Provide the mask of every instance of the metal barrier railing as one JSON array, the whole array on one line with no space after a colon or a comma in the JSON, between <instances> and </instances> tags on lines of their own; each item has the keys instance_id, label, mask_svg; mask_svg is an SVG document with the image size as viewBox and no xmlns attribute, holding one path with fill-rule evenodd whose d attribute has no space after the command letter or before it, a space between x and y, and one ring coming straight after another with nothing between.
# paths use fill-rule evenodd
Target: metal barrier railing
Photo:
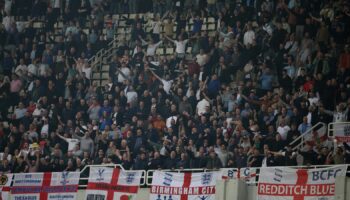
<instances>
[{"instance_id":1,"label":"metal barrier railing","mask_svg":"<svg viewBox=\"0 0 350 200\"><path fill-rule=\"evenodd\" d=\"M344 132L344 136L346 136L350 137L350 122L332 122L334 123L329 123L328 126L328 137L334 137L336 132ZM347 130L344 130L345 129Z\"/></svg>"},{"instance_id":2,"label":"metal barrier railing","mask_svg":"<svg viewBox=\"0 0 350 200\"><path fill-rule=\"evenodd\" d=\"M331 167L338 166L342 166L346 165L348 169L347 168L347 173L350 174L350 169L348 164L343 164L345 165L323 165L303 166L274 166L274 168L276 167L281 168L285 168L304 169L313 169ZM220 169L198 169L170 170L160 170L162 171L175 172L179 173L188 172L198 172L215 171L228 170L232 170L236 172L240 170L239 168L222 168ZM241 179L246 180L247 184L251 185L255 185L258 183L260 170L263 167L249 167L250 170L255 173L254 174L255 180L249 179L249 181L244 177ZM148 170L147 173L147 178L146 185L149 186L152 184L153 173L158 170Z\"/></svg>"},{"instance_id":3,"label":"metal barrier railing","mask_svg":"<svg viewBox=\"0 0 350 200\"><path fill-rule=\"evenodd\" d=\"M80 189L84 189L87 187L88 175L89 174L83 174L91 167L110 167L124 169L121 165L117 164L109 164L105 165L88 165L86 166L80 171L79 186ZM162 171L182 173L187 172L193 172L195 173L199 172L216 171L220 171L231 170L236 172L241 170L238 168L232 168L210 169L206 169L199 168L195 169L179 169L171 170L173 169L160 170ZM124 170L127 171L135 171L142 172L141 180L139 186L144 186L149 187L152 183L153 173L158 170ZM289 167L287 168L302 169L314 169L330 167L339 166L347 166L347 174L350 174L350 171L349 164L346 164L342 165L324 165L302 166L274 166L280 168L284 168ZM255 173L252 180L250 177L249 182L245 177L241 178L242 180L246 180L246 183L250 185L255 185L257 184L259 179L259 175L261 167L251 167L246 169L252 170L250 171ZM38 173L30 173L33 174L40 174Z\"/></svg>"},{"instance_id":4,"label":"metal barrier railing","mask_svg":"<svg viewBox=\"0 0 350 200\"><path fill-rule=\"evenodd\" d=\"M323 128L327 128L327 126L326 124L322 122L319 122L305 132L303 133L293 141L289 144L293 147L293 150L295 150L303 148L305 144L312 135L314 131L315 131L319 130ZM326 129L325 131L327 131Z\"/></svg>"},{"instance_id":5,"label":"metal barrier railing","mask_svg":"<svg viewBox=\"0 0 350 200\"><path fill-rule=\"evenodd\" d=\"M107 164L103 165L87 165L78 173L80 173L79 184L79 188L82 189L87 187L87 183L89 178L88 173L89 175L89 170L87 170L91 167L108 167L119 168L122 170L130 172L134 171L141 172L142 172L141 180L140 182L140 186L145 186L146 184L146 178L147 174L145 170L126 170L119 164ZM32 174L40 174L43 172L37 172L35 173L29 173ZM16 175L16 173L13 173L13 175ZM10 180L11 182L14 180ZM72 180L74 180L73 178Z\"/></svg>"}]
</instances>

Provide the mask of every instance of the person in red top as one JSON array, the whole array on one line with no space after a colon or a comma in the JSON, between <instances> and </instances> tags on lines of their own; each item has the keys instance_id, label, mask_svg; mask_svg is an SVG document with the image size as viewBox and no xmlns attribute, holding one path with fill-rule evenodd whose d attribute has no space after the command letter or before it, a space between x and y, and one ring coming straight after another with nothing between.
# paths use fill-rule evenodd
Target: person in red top
<instances>
[{"instance_id":1,"label":"person in red top","mask_svg":"<svg viewBox=\"0 0 350 200\"><path fill-rule=\"evenodd\" d=\"M306 81L303 86L303 90L307 92L310 92L313 88L314 84L314 80L309 76L306 76Z\"/></svg>"},{"instance_id":2,"label":"person in red top","mask_svg":"<svg viewBox=\"0 0 350 200\"><path fill-rule=\"evenodd\" d=\"M350 69L350 52L349 50L350 48L347 44L344 49L344 52L340 55L339 60L339 62L338 67L341 68Z\"/></svg>"}]
</instances>

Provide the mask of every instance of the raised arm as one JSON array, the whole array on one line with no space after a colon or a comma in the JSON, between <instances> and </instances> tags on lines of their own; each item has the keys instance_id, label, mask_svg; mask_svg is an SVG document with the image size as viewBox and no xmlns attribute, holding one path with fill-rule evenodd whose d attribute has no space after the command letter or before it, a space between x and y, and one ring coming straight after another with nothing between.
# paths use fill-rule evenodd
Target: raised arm
<instances>
[{"instance_id":1,"label":"raised arm","mask_svg":"<svg viewBox=\"0 0 350 200\"><path fill-rule=\"evenodd\" d=\"M175 40L174 40L170 38L166 35L164 35L165 38L174 43L175 43Z\"/></svg>"},{"instance_id":2,"label":"raised arm","mask_svg":"<svg viewBox=\"0 0 350 200\"><path fill-rule=\"evenodd\" d=\"M146 68L160 81L163 79L159 77L154 71L149 68Z\"/></svg>"},{"instance_id":3,"label":"raised arm","mask_svg":"<svg viewBox=\"0 0 350 200\"><path fill-rule=\"evenodd\" d=\"M142 43L142 46L145 46L149 44L147 43L149 42L145 41L140 35L138 36Z\"/></svg>"},{"instance_id":4,"label":"raised arm","mask_svg":"<svg viewBox=\"0 0 350 200\"><path fill-rule=\"evenodd\" d=\"M166 17L167 17L170 12L171 11L167 11L163 16L161 19L162 22Z\"/></svg>"},{"instance_id":5,"label":"raised arm","mask_svg":"<svg viewBox=\"0 0 350 200\"><path fill-rule=\"evenodd\" d=\"M56 131L56 136L57 136L63 140L67 141L67 139L58 133Z\"/></svg>"},{"instance_id":6,"label":"raised arm","mask_svg":"<svg viewBox=\"0 0 350 200\"><path fill-rule=\"evenodd\" d=\"M118 68L115 69L119 72L117 73L120 73L125 79L130 80L129 77L128 77Z\"/></svg>"}]
</instances>

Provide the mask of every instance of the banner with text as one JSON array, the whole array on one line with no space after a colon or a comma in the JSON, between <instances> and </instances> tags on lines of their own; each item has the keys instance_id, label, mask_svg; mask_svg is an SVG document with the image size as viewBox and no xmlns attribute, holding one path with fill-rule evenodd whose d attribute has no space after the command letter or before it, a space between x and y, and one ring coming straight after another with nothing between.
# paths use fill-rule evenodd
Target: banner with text
<instances>
[{"instance_id":1,"label":"banner with text","mask_svg":"<svg viewBox=\"0 0 350 200\"><path fill-rule=\"evenodd\" d=\"M70 200L75 200L78 188L80 173L78 172L46 172L44 173L39 173L15 174L11 191L11 195L13 200L63 200L61 199Z\"/></svg>"},{"instance_id":2,"label":"banner with text","mask_svg":"<svg viewBox=\"0 0 350 200\"><path fill-rule=\"evenodd\" d=\"M271 167L269 168L261 168L259 173L258 194L258 200L320 200L318 199L327 200L333 200L335 193L335 183L336 177L341 177L346 175L347 166L335 166L335 167L312 169L300 169Z\"/></svg>"},{"instance_id":3,"label":"banner with text","mask_svg":"<svg viewBox=\"0 0 350 200\"><path fill-rule=\"evenodd\" d=\"M350 143L350 123L334 123L333 126L333 133L338 142L344 143L342 142Z\"/></svg>"},{"instance_id":4,"label":"banner with text","mask_svg":"<svg viewBox=\"0 0 350 200\"><path fill-rule=\"evenodd\" d=\"M6 200L10 198L8 198L9 196L10 188L13 176L13 174L4 174L0 175L0 200Z\"/></svg>"},{"instance_id":5,"label":"banner with text","mask_svg":"<svg viewBox=\"0 0 350 200\"><path fill-rule=\"evenodd\" d=\"M238 179L246 181L248 183L255 183L256 181L256 168L224 168L220 170L222 174L222 178L225 179Z\"/></svg>"},{"instance_id":6,"label":"banner with text","mask_svg":"<svg viewBox=\"0 0 350 200\"><path fill-rule=\"evenodd\" d=\"M138 191L142 174L142 171L125 171L118 168L98 167L90 167L90 172L87 189L86 190L86 200L131 200L134 198Z\"/></svg>"},{"instance_id":7,"label":"banner with text","mask_svg":"<svg viewBox=\"0 0 350 200\"><path fill-rule=\"evenodd\" d=\"M222 178L221 172L214 172L192 173L176 173L168 172L156 171L153 173L152 184L150 191L150 200L203 200L201 199L210 200L215 200L215 187L217 180Z\"/></svg>"}]
</instances>

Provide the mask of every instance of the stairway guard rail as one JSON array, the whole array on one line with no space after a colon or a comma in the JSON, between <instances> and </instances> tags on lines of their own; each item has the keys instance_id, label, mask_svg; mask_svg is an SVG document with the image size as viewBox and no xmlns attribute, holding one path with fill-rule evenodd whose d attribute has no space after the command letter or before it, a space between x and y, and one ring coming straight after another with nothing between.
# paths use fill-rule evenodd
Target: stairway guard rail
<instances>
[{"instance_id":1,"label":"stairway guard rail","mask_svg":"<svg viewBox=\"0 0 350 200\"><path fill-rule=\"evenodd\" d=\"M326 130L327 126L326 124L322 122L319 122L305 132L303 133L293 141L289 144L291 145L293 150L296 151L294 150L302 149L304 146L308 138L312 137L312 134L316 131L321 130L323 127L325 132L324 134L327 134Z\"/></svg>"}]
</instances>

